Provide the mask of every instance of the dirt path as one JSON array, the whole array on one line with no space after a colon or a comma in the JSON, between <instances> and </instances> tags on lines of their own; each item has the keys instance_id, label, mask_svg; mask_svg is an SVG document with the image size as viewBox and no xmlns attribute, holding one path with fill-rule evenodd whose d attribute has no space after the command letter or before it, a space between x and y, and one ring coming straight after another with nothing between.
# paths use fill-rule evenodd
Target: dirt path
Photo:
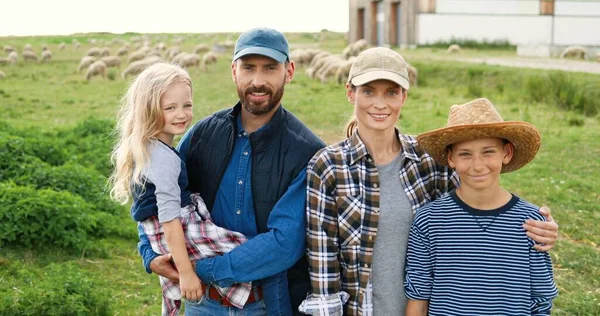
<instances>
[{"instance_id":1,"label":"dirt path","mask_svg":"<svg viewBox=\"0 0 600 316\"><path fill-rule=\"evenodd\" d=\"M487 58L456 58L457 61L473 63L502 66L522 68L547 69L551 69L576 72L583 72L596 74L600 74L600 62L568 60L544 58L504 57L491 57Z\"/></svg>"}]
</instances>

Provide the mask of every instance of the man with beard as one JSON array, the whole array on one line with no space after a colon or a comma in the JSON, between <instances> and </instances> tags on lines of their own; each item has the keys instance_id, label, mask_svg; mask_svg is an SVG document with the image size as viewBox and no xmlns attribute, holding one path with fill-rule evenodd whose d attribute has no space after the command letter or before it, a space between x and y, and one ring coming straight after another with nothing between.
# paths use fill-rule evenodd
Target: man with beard
<instances>
[{"instance_id":1,"label":"man with beard","mask_svg":"<svg viewBox=\"0 0 600 316\"><path fill-rule=\"evenodd\" d=\"M201 279L204 296L198 301L186 301L186 315L235 315L247 312L243 315L298 315L297 307L310 289L307 261L304 256L306 225L305 221L306 165L315 153L325 145L319 138L281 104L285 85L293 79L295 63L289 59L289 44L281 32L267 28L256 28L243 33L237 40L231 69L240 101L233 107L215 113L196 123L184 136L177 148L186 164L190 190L201 194L217 226L243 233L250 240L223 255L197 261L195 271ZM177 281L179 276L168 255L159 256L153 252L146 236L141 231L139 247L146 269ZM211 285L225 287L240 282L251 282L254 287L243 310L232 307L228 300L217 293Z\"/></svg>"}]
</instances>

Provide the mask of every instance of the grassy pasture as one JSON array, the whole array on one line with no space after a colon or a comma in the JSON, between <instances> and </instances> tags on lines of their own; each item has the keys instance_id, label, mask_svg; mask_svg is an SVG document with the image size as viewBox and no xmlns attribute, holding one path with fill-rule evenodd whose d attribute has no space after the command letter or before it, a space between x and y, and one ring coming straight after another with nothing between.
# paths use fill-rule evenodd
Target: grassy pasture
<instances>
[{"instance_id":1,"label":"grassy pasture","mask_svg":"<svg viewBox=\"0 0 600 316\"><path fill-rule=\"evenodd\" d=\"M400 52L419 69L420 85L411 89L398 125L404 133L415 134L445 125L449 106L485 96L492 101L506 120L526 120L536 125L542 133L542 146L535 160L520 171L502 176L503 186L537 205L548 205L560 227L561 237L551 253L560 294L555 301L555 315L600 315L600 199L598 188L600 172L600 123L598 111L594 112L600 87L600 75L519 69L436 61L432 57L446 56L445 50L433 47ZM46 64L25 64L21 60L17 66L0 65L7 77L0 80L0 122L13 128L59 136L59 131L72 129L88 118L113 119L128 82L120 78L120 70L109 70L115 73L115 80L95 78L89 83L77 70L78 61L91 46L89 39L109 41L116 37L129 41L140 34L77 34L73 36L9 38L0 38L0 46L13 45L20 53L25 43L31 43L38 56L44 43L53 51L53 60ZM48 284L55 282L89 282L100 295L97 299L107 302L109 309L91 309L85 314L116 315L154 315L160 312L160 292L157 277L145 273L136 249L135 224L128 216L128 210L122 207L121 235L95 239L93 247L77 253L59 248L32 249L17 247L0 240L0 314L5 306L16 304L37 287L53 288ZM294 79L286 88L283 103L329 144L342 139L342 127L352 110L345 97L345 89L333 83L322 84L305 76L303 68L298 68ZM216 66L205 72L195 69L190 70L194 85L194 114L197 119L235 103L238 99L230 74L230 55L229 51L222 55ZM325 32L318 34L298 33L287 36L293 48L320 48L340 53L345 44L344 35ZM197 44L237 38L237 34L180 34L176 35L152 35L152 44L163 41L170 46L176 38L183 38L182 49L189 52ZM479 51L466 49L461 56L507 56L515 53L508 50L491 50ZM77 50L69 43L76 37L83 45ZM67 49L58 51L57 44L67 42ZM120 45L109 45L114 54ZM77 304L77 300L61 304ZM12 179L0 179L1 184ZM571 106L578 103L581 108Z\"/></svg>"}]
</instances>

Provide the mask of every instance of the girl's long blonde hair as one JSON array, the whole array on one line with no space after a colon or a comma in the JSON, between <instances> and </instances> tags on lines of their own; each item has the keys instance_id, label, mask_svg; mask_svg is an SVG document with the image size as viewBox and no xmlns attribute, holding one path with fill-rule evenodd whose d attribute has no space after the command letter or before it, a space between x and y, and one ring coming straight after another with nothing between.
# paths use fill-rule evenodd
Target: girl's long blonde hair
<instances>
[{"instance_id":1,"label":"girl's long blonde hair","mask_svg":"<svg viewBox=\"0 0 600 316\"><path fill-rule=\"evenodd\" d=\"M132 192L132 185L144 185L142 171L148 162L148 156L147 147L151 139L155 138L162 130L164 126L164 120L161 109L160 102L162 95L175 83L186 83L192 88L192 84L188 73L181 66L165 63L156 63L146 69L135 78L129 87L121 102L121 107L117 116L117 126L118 140L111 154L111 159L114 169L109 181L111 198L123 204L128 202Z\"/></svg>"}]
</instances>

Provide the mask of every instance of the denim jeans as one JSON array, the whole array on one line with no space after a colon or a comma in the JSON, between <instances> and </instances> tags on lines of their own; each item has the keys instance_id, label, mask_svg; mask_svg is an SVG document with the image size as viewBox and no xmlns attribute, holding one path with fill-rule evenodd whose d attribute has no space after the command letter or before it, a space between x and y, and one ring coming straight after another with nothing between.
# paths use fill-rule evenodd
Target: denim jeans
<instances>
[{"instance_id":1,"label":"denim jeans","mask_svg":"<svg viewBox=\"0 0 600 316\"><path fill-rule=\"evenodd\" d=\"M261 316L268 316L264 300L257 301L246 305L242 310L235 307L229 307L223 306L218 302L206 296L208 295L204 295L199 301L185 301L185 315L188 316Z\"/></svg>"}]
</instances>

